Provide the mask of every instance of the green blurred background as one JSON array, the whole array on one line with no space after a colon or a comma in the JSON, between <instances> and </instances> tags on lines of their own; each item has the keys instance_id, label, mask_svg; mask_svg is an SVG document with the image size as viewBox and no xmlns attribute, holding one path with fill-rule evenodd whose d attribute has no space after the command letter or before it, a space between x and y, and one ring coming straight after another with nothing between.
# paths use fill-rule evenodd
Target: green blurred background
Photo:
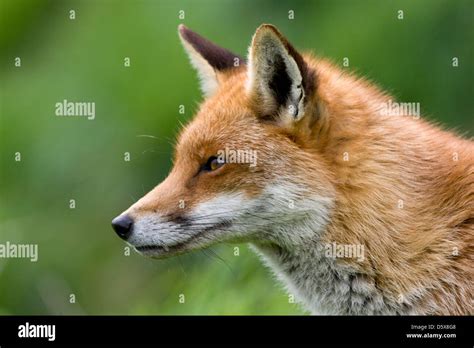
<instances>
[{"instance_id":1,"label":"green blurred background","mask_svg":"<svg viewBox=\"0 0 474 348\"><path fill-rule=\"evenodd\" d=\"M473 1L433 0L411 1L112 1L49 1L1 0L0 58L1 62L0 176L0 243L38 243L40 259L35 263L22 259L0 259L0 314L299 314L303 312L288 300L288 296L247 246L239 244L240 256L234 256L234 245L224 245L163 261L150 260L136 254L124 255L125 245L110 228L110 220L162 180L170 169L172 145L180 124L191 118L201 98L196 77L178 40L177 25L182 23L237 53L245 54L252 34L258 25L265 22L275 24L299 48L313 51L342 65L343 57L350 58L350 69L375 81L403 102L420 102L424 116L470 136L474 135L473 112L473 44L474 40ZM96 119L91 121L83 117L55 117L55 103L65 100L96 102ZM21 57L21 67L14 67L14 57ZM124 67L124 57L131 57L131 67ZM452 57L459 57L459 67L452 67ZM69 199L76 199L76 209L69 209ZM76 10L76 20L69 19L69 10ZM397 10L404 10L404 20L397 19ZM131 152L131 161L124 161L124 152ZM21 152L21 163L14 160L15 152ZM185 10L185 20L178 19L179 10ZM178 113L179 104L185 106L185 115ZM287 19L289 10L294 10L294 20ZM76 303L69 303L70 293L75 295ZM179 294L185 294L185 303L179 303Z\"/></svg>"}]
</instances>

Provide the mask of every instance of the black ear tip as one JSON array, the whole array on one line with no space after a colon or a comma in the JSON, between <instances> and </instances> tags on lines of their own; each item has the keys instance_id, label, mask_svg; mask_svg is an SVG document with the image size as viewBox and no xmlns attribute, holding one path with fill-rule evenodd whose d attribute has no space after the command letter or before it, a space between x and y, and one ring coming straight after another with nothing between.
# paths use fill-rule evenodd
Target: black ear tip
<instances>
[{"instance_id":1,"label":"black ear tip","mask_svg":"<svg viewBox=\"0 0 474 348\"><path fill-rule=\"evenodd\" d=\"M271 24L261 24L257 29L255 35L257 37L268 37L268 36L279 39L282 42L286 45L288 44L288 40L285 37L279 30L277 27Z\"/></svg>"},{"instance_id":2,"label":"black ear tip","mask_svg":"<svg viewBox=\"0 0 474 348\"><path fill-rule=\"evenodd\" d=\"M241 63L245 63L245 60L225 49L220 47L188 28L181 23L178 27L178 31L181 39L190 45L199 54L214 68L220 71L235 67L235 61L237 57Z\"/></svg>"},{"instance_id":3,"label":"black ear tip","mask_svg":"<svg viewBox=\"0 0 474 348\"><path fill-rule=\"evenodd\" d=\"M188 29L184 24L179 24L178 29L179 34L184 37L188 35L186 34L190 32L190 31L189 27Z\"/></svg>"},{"instance_id":4,"label":"black ear tip","mask_svg":"<svg viewBox=\"0 0 474 348\"><path fill-rule=\"evenodd\" d=\"M271 32L280 36L281 34L277 27L272 24L264 23L265 24L261 24L257 29L256 32Z\"/></svg>"},{"instance_id":5,"label":"black ear tip","mask_svg":"<svg viewBox=\"0 0 474 348\"><path fill-rule=\"evenodd\" d=\"M261 24L258 28L258 29L262 29L277 30L276 26L275 26L272 24L266 23Z\"/></svg>"}]
</instances>

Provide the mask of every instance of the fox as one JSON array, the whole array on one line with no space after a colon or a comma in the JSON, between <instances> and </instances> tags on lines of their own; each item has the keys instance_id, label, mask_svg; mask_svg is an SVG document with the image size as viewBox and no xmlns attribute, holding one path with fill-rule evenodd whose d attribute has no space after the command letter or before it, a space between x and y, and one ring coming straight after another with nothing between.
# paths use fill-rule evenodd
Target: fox
<instances>
[{"instance_id":1,"label":"fox","mask_svg":"<svg viewBox=\"0 0 474 348\"><path fill-rule=\"evenodd\" d=\"M274 25L263 24L254 32L246 59L215 44L183 25L178 26L179 38L198 76L204 99L194 117L180 132L176 142L172 169L163 181L112 221L114 231L140 254L157 259L166 258L223 243L247 243L307 313L321 315L474 315L474 141L419 117L386 113L387 105L395 103L393 98L373 83L310 52L299 52ZM222 151L251 152L252 161L245 161L245 156L222 156Z\"/></svg>"}]
</instances>

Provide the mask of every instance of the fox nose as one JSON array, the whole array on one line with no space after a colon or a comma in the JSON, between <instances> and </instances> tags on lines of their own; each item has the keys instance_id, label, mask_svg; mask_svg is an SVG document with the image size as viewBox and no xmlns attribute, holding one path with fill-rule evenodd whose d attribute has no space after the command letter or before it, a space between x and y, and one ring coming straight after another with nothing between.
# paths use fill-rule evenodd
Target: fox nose
<instances>
[{"instance_id":1,"label":"fox nose","mask_svg":"<svg viewBox=\"0 0 474 348\"><path fill-rule=\"evenodd\" d=\"M119 237L125 240L127 240L130 235L131 235L133 228L133 219L127 215L120 215L112 220L112 226L115 231Z\"/></svg>"}]
</instances>

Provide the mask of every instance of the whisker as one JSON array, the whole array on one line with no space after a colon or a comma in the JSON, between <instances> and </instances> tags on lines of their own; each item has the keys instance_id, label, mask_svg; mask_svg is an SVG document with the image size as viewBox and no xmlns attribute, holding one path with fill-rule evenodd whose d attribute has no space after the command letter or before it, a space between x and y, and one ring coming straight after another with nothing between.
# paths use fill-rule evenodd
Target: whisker
<instances>
[{"instance_id":1,"label":"whisker","mask_svg":"<svg viewBox=\"0 0 474 348\"><path fill-rule=\"evenodd\" d=\"M234 271L230 265L229 265L225 259L224 259L216 252L211 248L208 249L208 250L212 255L223 263L225 264L228 269L232 274L233 276L237 276L236 275Z\"/></svg>"},{"instance_id":2,"label":"whisker","mask_svg":"<svg viewBox=\"0 0 474 348\"><path fill-rule=\"evenodd\" d=\"M157 137L156 136L143 134L144 135L137 135L137 137L143 137L152 138L158 140L160 139Z\"/></svg>"},{"instance_id":3,"label":"whisker","mask_svg":"<svg viewBox=\"0 0 474 348\"><path fill-rule=\"evenodd\" d=\"M181 269L185 277L187 277L187 274L185 270L182 262L181 255L178 255L178 259L180 266Z\"/></svg>"}]
</instances>

